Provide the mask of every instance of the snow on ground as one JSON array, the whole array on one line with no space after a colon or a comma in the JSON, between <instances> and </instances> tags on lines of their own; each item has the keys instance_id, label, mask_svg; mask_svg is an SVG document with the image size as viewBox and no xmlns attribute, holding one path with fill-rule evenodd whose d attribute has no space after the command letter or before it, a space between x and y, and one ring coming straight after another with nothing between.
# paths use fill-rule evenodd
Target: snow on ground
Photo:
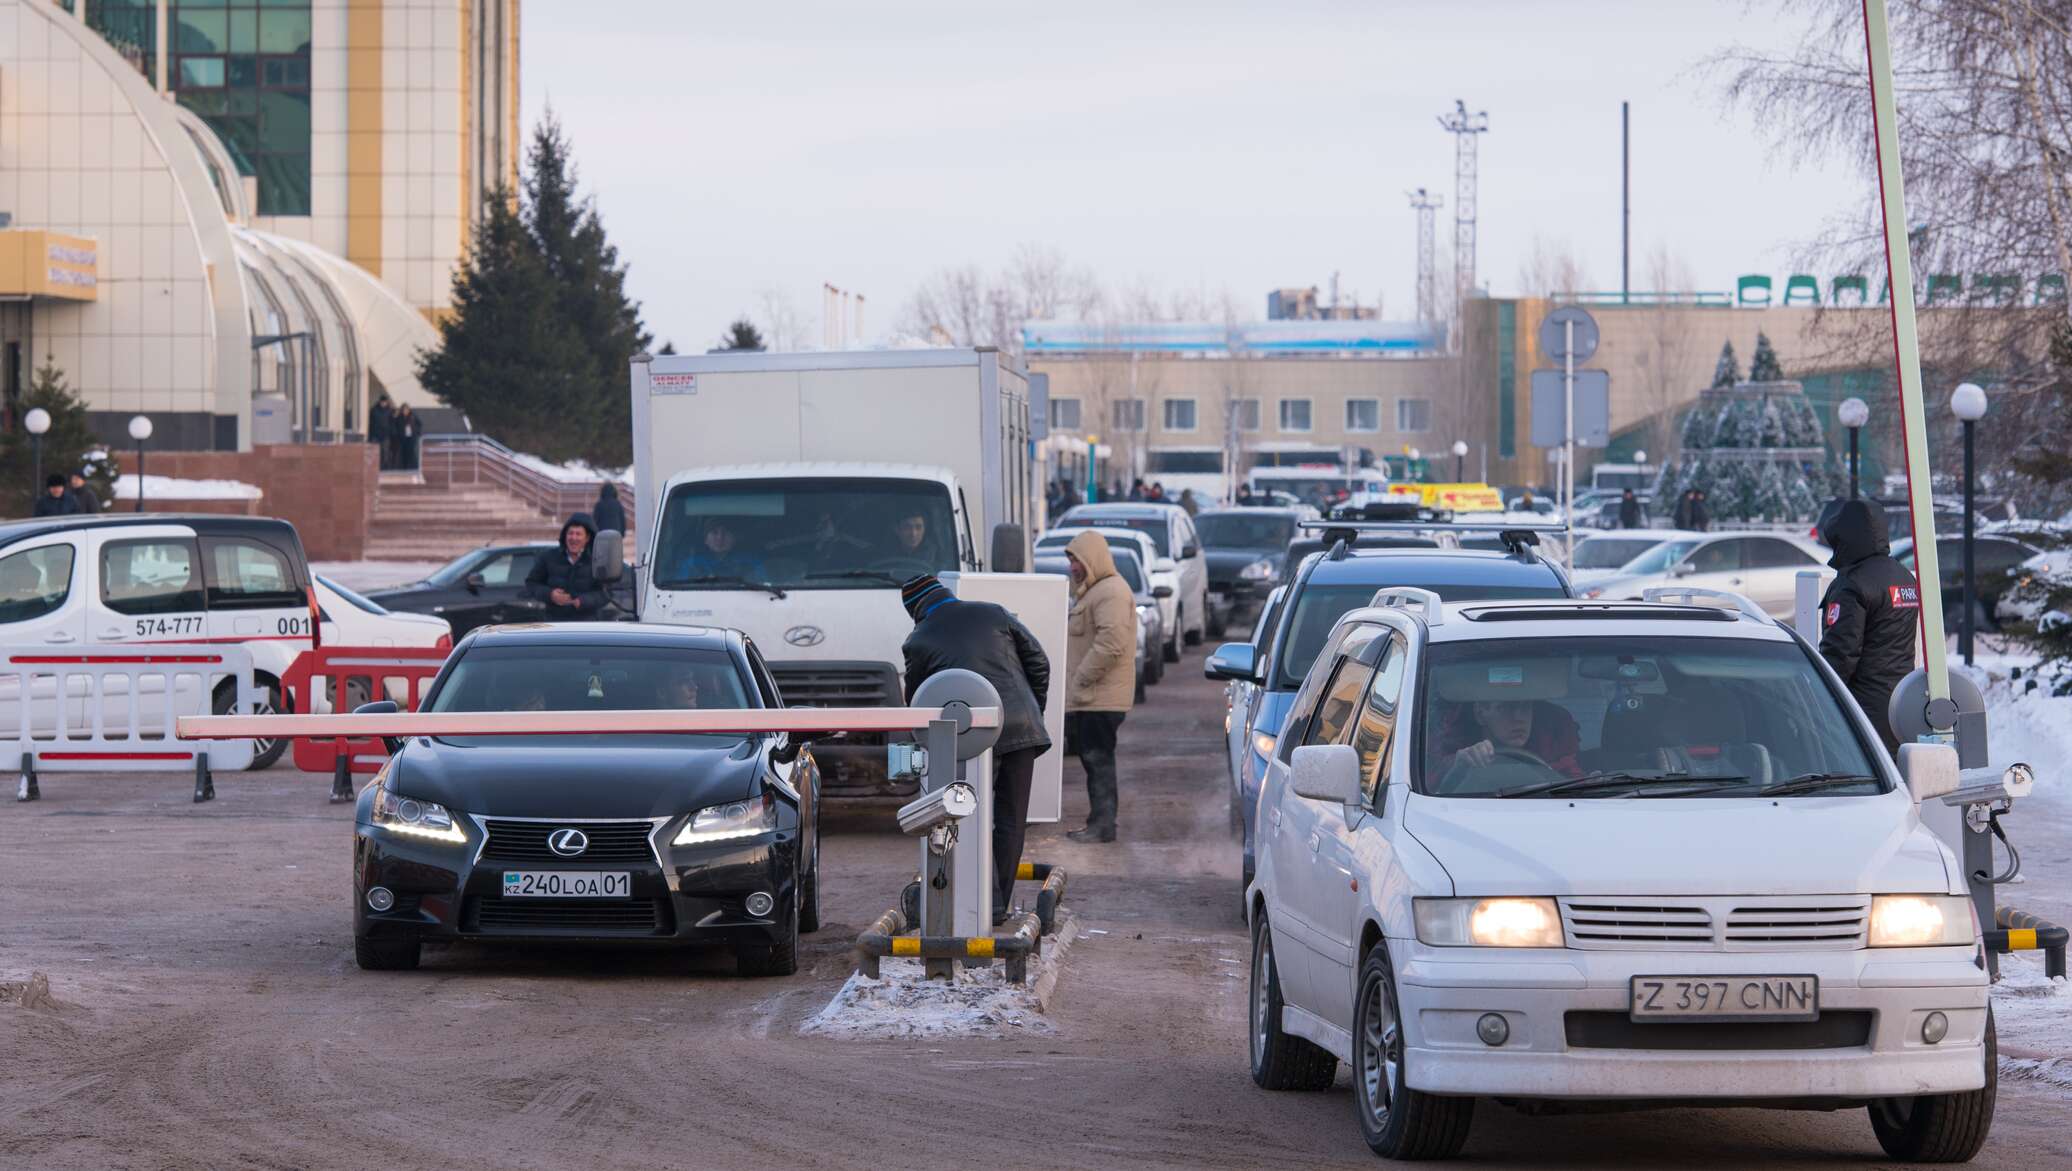
<instances>
[{"instance_id":1,"label":"snow on ground","mask_svg":"<svg viewBox=\"0 0 2072 1171\"><path fill-rule=\"evenodd\" d=\"M2072 1096L2072 984L2045 976L2040 951L2003 956L2000 963L2001 979L1992 989L1992 1002L2000 1049L1999 1068L2004 1078L2042 1083Z\"/></svg>"},{"instance_id":2,"label":"snow on ground","mask_svg":"<svg viewBox=\"0 0 2072 1171\"><path fill-rule=\"evenodd\" d=\"M925 979L923 960L888 957L880 960L881 977L873 979L854 972L829 1004L800 1028L804 1034L853 1038L992 1037L1047 1035L1056 1031L1044 1013L1061 975L1062 960L1078 930L1073 915L1061 911L1055 935L1043 938L1041 952L1029 964L1028 980L1020 985L1007 982L1003 963L962 970L952 983Z\"/></svg>"},{"instance_id":3,"label":"snow on ground","mask_svg":"<svg viewBox=\"0 0 2072 1171\"><path fill-rule=\"evenodd\" d=\"M235 480L197 479L181 479L147 473L142 479L147 501L210 500L258 500L263 493L258 487ZM137 496L137 475L125 472L117 477L115 491L116 499L134 500Z\"/></svg>"},{"instance_id":4,"label":"snow on ground","mask_svg":"<svg viewBox=\"0 0 2072 1171\"><path fill-rule=\"evenodd\" d=\"M594 484L604 480L620 481L624 474L624 469L598 469L579 460L559 464L553 463L539 457L519 452L512 452L513 459L523 466L560 483Z\"/></svg>"}]
</instances>

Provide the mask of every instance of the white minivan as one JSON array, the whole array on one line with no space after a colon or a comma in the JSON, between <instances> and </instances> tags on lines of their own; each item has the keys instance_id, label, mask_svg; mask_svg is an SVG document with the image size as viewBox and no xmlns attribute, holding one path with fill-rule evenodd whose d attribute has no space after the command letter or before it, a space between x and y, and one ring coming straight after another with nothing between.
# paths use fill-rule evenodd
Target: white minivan
<instances>
[{"instance_id":1,"label":"white minivan","mask_svg":"<svg viewBox=\"0 0 2072 1171\"><path fill-rule=\"evenodd\" d=\"M1266 771L1248 910L1252 932L1250 1048L1253 1079L1267 1089L1326 1089L1340 1060L1351 1064L1358 1121L1371 1148L1391 1158L1447 1158L1462 1149L1477 1097L1562 1109L1713 1102L1827 1110L1862 1105L1883 1148L1899 1160L1963 1160L1982 1145L1992 1120L1996 1067L1982 934L1958 859L1920 817L1919 801L1955 787L1954 753L1909 745L1904 778L1836 676L1800 638L1747 603L1527 601L1445 604L1420 590L1392 590L1340 620L1298 694Z\"/></svg>"},{"instance_id":2,"label":"white minivan","mask_svg":"<svg viewBox=\"0 0 2072 1171\"><path fill-rule=\"evenodd\" d=\"M292 524L269 518L138 513L55 517L0 524L0 646L50 648L234 641L251 650L261 713L286 709L281 680L298 655L311 648L315 606L304 549ZM288 741L259 741L252 768L264 768L279 758ZM227 712L236 697L227 681L217 686L213 708ZM84 727L86 696L78 693L67 726ZM0 709L19 702L16 683L8 679L0 690ZM0 727L17 726L19 713L0 710ZM38 705L31 718L37 725L56 721Z\"/></svg>"}]
</instances>

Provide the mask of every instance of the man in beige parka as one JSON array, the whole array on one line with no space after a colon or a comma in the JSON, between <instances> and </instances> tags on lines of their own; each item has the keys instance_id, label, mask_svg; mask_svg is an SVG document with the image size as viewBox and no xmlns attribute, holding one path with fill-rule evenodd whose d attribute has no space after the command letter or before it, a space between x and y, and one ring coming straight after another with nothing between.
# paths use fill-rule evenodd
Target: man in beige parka
<instances>
[{"instance_id":1,"label":"man in beige parka","mask_svg":"<svg viewBox=\"0 0 2072 1171\"><path fill-rule=\"evenodd\" d=\"M1079 756L1086 775L1090 811L1086 828L1066 835L1079 842L1114 842L1119 794L1115 753L1118 729L1132 706L1135 687L1136 614L1134 597L1127 583L1117 573L1105 537L1088 530L1075 536L1067 547L1074 593L1069 622L1066 728L1067 751Z\"/></svg>"}]
</instances>

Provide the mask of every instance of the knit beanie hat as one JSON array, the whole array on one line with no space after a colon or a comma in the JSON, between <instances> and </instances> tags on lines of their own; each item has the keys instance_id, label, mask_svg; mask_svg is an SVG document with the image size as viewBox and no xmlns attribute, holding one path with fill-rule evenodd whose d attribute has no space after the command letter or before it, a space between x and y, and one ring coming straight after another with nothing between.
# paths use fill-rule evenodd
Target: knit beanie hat
<instances>
[{"instance_id":1,"label":"knit beanie hat","mask_svg":"<svg viewBox=\"0 0 2072 1171\"><path fill-rule=\"evenodd\" d=\"M936 604L954 599L954 595L933 574L922 574L907 581L901 588L902 605L917 624Z\"/></svg>"}]
</instances>

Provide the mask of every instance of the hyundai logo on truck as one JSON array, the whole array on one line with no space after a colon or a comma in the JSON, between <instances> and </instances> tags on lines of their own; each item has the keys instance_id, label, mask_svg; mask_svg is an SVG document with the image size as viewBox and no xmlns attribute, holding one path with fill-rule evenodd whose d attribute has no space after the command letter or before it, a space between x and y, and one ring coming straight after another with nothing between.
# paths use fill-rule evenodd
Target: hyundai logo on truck
<instances>
[{"instance_id":1,"label":"hyundai logo on truck","mask_svg":"<svg viewBox=\"0 0 2072 1171\"><path fill-rule=\"evenodd\" d=\"M825 633L820 627L808 624L790 627L784 634L784 639L787 644L798 647L815 647L825 641Z\"/></svg>"}]
</instances>

